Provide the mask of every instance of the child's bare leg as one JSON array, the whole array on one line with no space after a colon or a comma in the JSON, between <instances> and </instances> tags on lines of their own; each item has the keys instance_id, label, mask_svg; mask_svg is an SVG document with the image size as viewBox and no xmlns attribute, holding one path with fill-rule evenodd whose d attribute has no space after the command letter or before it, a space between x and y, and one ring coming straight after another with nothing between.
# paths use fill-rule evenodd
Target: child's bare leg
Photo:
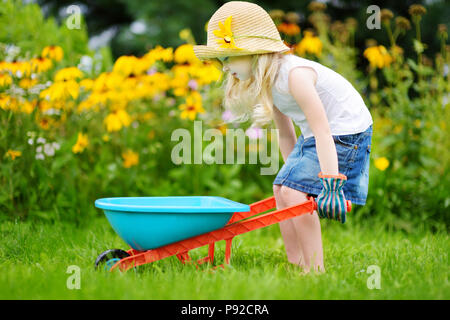
<instances>
[{"instance_id":1,"label":"child's bare leg","mask_svg":"<svg viewBox=\"0 0 450 320\"><path fill-rule=\"evenodd\" d=\"M296 238L299 242L302 249L302 256L304 260L303 264L306 265L307 272L312 264L316 271L325 271L323 263L323 253L320 222L316 211L314 211L312 215L308 214L301 215L285 221L291 221L296 231L297 237L298 238L290 237L286 240L291 241L295 241ZM287 207L307 201L306 193L284 186L281 187L277 192L279 198L283 207ZM292 247L291 243L286 245Z\"/></svg>"},{"instance_id":2,"label":"child's bare leg","mask_svg":"<svg viewBox=\"0 0 450 320\"><path fill-rule=\"evenodd\" d=\"M301 246L300 241L297 236L297 233L292 219L284 220L279 222L280 231L284 242L288 260L291 263L297 265L303 265L304 263L303 251ZM284 203L279 193L280 191L281 185L273 185L273 188L276 201L277 210L287 207Z\"/></svg>"}]
</instances>

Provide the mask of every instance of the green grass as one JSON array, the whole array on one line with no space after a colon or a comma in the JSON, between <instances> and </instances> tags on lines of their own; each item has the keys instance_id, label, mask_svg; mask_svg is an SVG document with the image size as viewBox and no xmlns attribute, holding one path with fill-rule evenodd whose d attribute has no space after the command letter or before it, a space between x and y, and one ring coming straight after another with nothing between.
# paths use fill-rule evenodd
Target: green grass
<instances>
[{"instance_id":1,"label":"green grass","mask_svg":"<svg viewBox=\"0 0 450 320\"><path fill-rule=\"evenodd\" d=\"M129 249L126 245L114 232L105 218L92 221L89 228L77 228L70 224L47 225L49 224L3 222L0 226L0 299L449 299L448 261L449 241L447 232L430 233L423 230L410 234L400 231L387 231L381 221L349 222L343 225L337 222L321 220L326 273L301 276L298 269L287 262L278 224L237 236L233 241L231 264L224 270L219 270L214 273L202 272L189 265L183 266L175 256L139 267L139 271L116 272L94 271L93 264L98 254L107 249L116 248ZM65 272L70 264L81 267L81 289L69 290L65 284L69 275ZM379 265L381 273L381 289L369 289L367 285L368 274L364 272L371 265ZM216 243L216 258L219 263L223 263L225 242ZM189 252L193 258L200 258L207 255L207 246Z\"/></svg>"}]
</instances>

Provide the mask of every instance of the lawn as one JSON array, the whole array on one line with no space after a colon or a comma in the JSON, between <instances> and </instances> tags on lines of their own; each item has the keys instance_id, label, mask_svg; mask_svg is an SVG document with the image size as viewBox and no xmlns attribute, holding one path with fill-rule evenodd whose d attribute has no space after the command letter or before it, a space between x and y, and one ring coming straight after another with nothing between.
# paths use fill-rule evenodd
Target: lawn
<instances>
[{"instance_id":1,"label":"lawn","mask_svg":"<svg viewBox=\"0 0 450 320\"><path fill-rule=\"evenodd\" d=\"M104 217L92 221L88 228L77 228L70 224L48 224L3 222L0 226L2 237L0 241L0 299L7 299L450 299L450 289L448 275L448 263L449 241L447 232L430 233L419 229L411 234L400 231L387 231L382 221L349 221L343 225L335 221L321 221L326 273L301 276L298 269L287 262L278 224L237 236L233 241L231 264L224 270L213 272L202 272L189 265L183 266L174 256L151 264L138 267L138 271L117 272L95 271L93 265L98 253L111 248L129 249L115 233ZM80 289L67 289L67 279L71 274L65 272L70 265L80 266ZM380 288L369 289L368 280L372 275L366 272L370 265L378 265L381 277ZM221 241L216 246L216 259L221 264L224 257L225 242ZM192 258L200 258L207 255L207 246L191 251Z\"/></svg>"}]
</instances>

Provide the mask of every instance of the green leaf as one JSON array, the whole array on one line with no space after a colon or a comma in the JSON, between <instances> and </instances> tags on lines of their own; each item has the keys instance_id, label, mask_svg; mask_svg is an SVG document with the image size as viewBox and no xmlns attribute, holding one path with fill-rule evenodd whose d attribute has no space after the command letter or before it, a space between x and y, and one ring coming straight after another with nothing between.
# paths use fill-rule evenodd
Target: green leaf
<instances>
[{"instance_id":1,"label":"green leaf","mask_svg":"<svg viewBox=\"0 0 450 320\"><path fill-rule=\"evenodd\" d=\"M424 50L426 46L426 45L420 42L416 39L414 39L413 42L414 50L418 53L422 53Z\"/></svg>"},{"instance_id":2,"label":"green leaf","mask_svg":"<svg viewBox=\"0 0 450 320\"><path fill-rule=\"evenodd\" d=\"M407 61L407 63L411 68L412 69L417 72L418 68L418 66L415 61L410 58L408 58Z\"/></svg>"}]
</instances>

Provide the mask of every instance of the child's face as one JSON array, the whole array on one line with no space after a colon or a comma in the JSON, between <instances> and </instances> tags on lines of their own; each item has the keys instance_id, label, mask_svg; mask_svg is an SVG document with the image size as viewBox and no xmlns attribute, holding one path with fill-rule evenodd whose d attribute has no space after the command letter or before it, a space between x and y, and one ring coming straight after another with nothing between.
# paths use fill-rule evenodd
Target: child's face
<instances>
[{"instance_id":1,"label":"child's face","mask_svg":"<svg viewBox=\"0 0 450 320\"><path fill-rule=\"evenodd\" d=\"M242 55L244 56L239 56L219 57L218 59L222 64L224 72L228 72L238 79L243 81L248 80L251 76L252 71L251 68L252 57L249 55Z\"/></svg>"}]
</instances>

